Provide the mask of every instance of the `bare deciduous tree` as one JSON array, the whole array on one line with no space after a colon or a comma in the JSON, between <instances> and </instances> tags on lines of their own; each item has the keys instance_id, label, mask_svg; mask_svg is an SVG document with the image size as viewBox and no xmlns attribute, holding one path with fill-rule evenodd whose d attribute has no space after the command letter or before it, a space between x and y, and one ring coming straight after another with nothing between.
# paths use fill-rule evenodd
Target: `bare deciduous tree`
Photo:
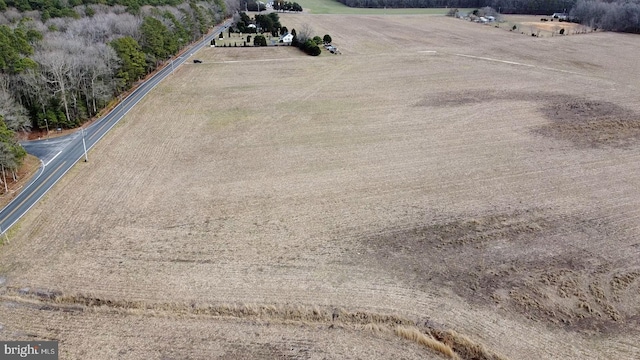
<instances>
[{"instance_id":1,"label":"bare deciduous tree","mask_svg":"<svg viewBox=\"0 0 640 360\"><path fill-rule=\"evenodd\" d=\"M49 36L46 43L46 48L36 53L33 58L39 65L39 74L41 79L50 87L52 91L60 100L64 110L67 122L71 123L71 117L69 109L69 86L73 83L72 74L77 64L73 53L68 52L68 48L71 44L59 35Z\"/></svg>"},{"instance_id":2,"label":"bare deciduous tree","mask_svg":"<svg viewBox=\"0 0 640 360\"><path fill-rule=\"evenodd\" d=\"M8 77L0 75L0 116L2 116L8 128L14 131L24 131L30 129L31 125L28 118L26 109L19 103L15 101L9 90L10 83Z\"/></svg>"},{"instance_id":3,"label":"bare deciduous tree","mask_svg":"<svg viewBox=\"0 0 640 360\"><path fill-rule=\"evenodd\" d=\"M305 23L302 26L296 35L298 40L298 42L303 43L312 38L314 33L313 30L310 25Z\"/></svg>"}]
</instances>

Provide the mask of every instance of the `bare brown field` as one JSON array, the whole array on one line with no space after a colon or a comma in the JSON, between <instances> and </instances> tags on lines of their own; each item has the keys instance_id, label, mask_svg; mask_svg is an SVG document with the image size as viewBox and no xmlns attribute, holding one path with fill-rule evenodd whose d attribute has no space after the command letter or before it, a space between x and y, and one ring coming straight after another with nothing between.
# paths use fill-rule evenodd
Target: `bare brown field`
<instances>
[{"instance_id":1,"label":"bare brown field","mask_svg":"<svg viewBox=\"0 0 640 360\"><path fill-rule=\"evenodd\" d=\"M343 55L306 56L294 48L206 48L196 54L203 64L184 64L145 99L90 154L91 162L78 164L24 219L10 244L0 248L0 339L60 339L65 359L172 359L177 358L400 359L636 359L640 357L640 106L637 98L640 70L637 36L596 32L577 36L535 38L444 17L423 16L282 15L282 23L290 29L309 23L320 36L328 32Z\"/></svg>"}]
</instances>

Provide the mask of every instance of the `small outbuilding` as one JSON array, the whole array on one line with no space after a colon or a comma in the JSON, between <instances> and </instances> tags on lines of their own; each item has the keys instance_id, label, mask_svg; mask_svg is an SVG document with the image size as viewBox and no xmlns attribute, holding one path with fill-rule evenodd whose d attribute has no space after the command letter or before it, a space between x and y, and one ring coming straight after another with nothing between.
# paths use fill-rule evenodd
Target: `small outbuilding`
<instances>
[{"instance_id":1,"label":"small outbuilding","mask_svg":"<svg viewBox=\"0 0 640 360\"><path fill-rule=\"evenodd\" d=\"M556 19L563 20L568 20L569 15L566 13L554 13L551 17Z\"/></svg>"}]
</instances>

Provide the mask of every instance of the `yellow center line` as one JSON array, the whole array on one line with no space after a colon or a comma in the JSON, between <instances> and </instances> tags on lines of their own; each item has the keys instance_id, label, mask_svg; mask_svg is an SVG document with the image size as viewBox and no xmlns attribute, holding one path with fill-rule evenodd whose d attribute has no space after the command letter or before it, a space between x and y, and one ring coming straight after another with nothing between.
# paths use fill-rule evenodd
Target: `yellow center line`
<instances>
[{"instance_id":1,"label":"yellow center line","mask_svg":"<svg viewBox=\"0 0 640 360\"><path fill-rule=\"evenodd\" d=\"M1 220L3 221L11 217L13 214L15 212L27 201L35 194L38 192L38 191L51 177L55 175L55 174L67 161L65 160L33 191L32 191L30 195L25 198L22 202L15 207L13 211L12 211L6 216Z\"/></svg>"}]
</instances>

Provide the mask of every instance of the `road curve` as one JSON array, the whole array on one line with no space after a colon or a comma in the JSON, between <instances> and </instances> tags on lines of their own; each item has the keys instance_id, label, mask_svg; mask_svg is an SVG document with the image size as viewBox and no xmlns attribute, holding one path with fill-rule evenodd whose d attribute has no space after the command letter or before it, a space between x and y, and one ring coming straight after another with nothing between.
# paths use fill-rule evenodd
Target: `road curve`
<instances>
[{"instance_id":1,"label":"road curve","mask_svg":"<svg viewBox=\"0 0 640 360\"><path fill-rule=\"evenodd\" d=\"M42 163L38 173L9 204L0 211L0 236L9 229L37 203L80 159L84 158L83 137L88 151L111 129L150 91L176 68L188 60L191 55L209 44L216 36L230 25L230 20L228 20L182 54L143 83L115 107L111 112L81 131L59 138L33 141L22 144L28 152L39 157Z\"/></svg>"}]
</instances>

